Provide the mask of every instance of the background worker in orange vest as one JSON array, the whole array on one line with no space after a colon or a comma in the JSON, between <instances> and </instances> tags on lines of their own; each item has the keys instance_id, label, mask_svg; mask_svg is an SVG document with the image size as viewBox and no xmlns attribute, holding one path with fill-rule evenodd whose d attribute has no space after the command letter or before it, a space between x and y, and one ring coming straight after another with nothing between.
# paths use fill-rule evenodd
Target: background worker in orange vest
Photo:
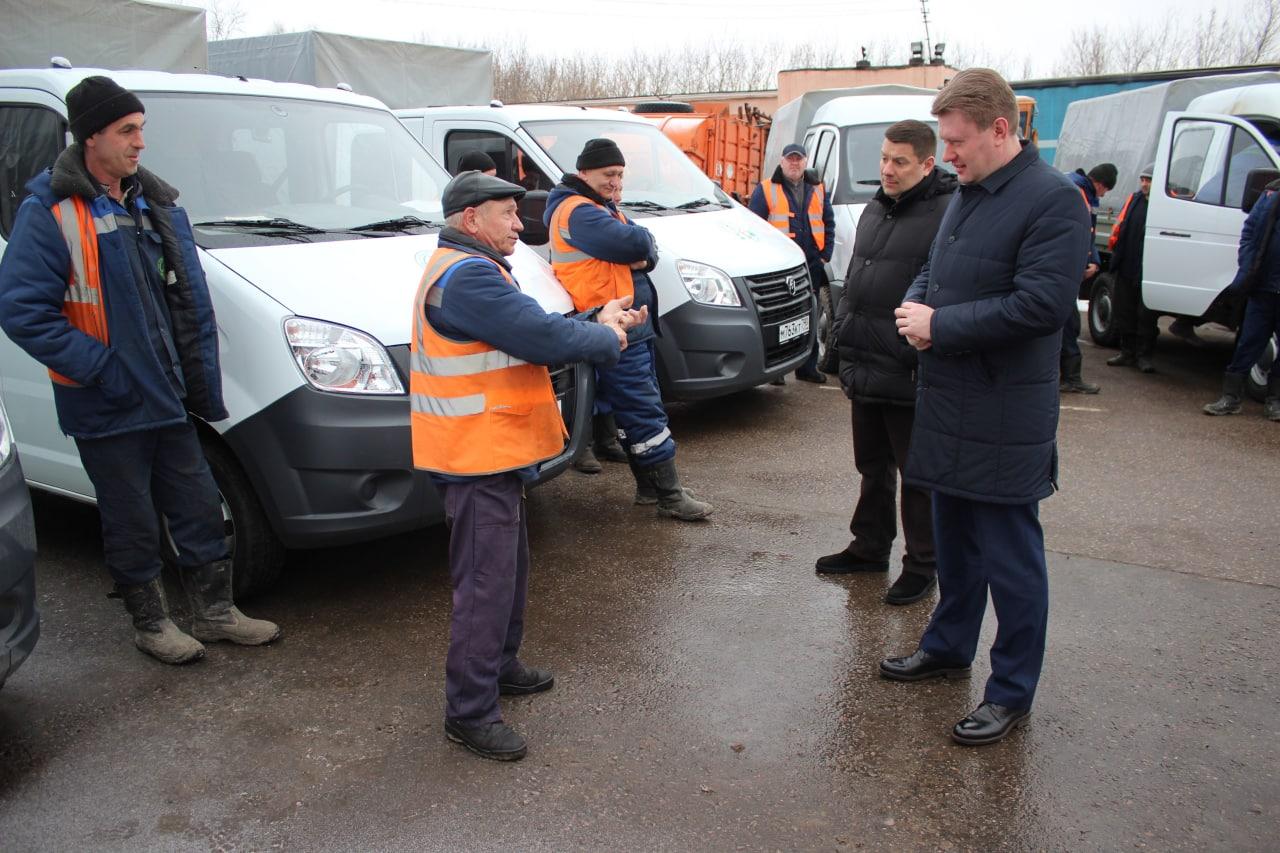
<instances>
[{"instance_id":1,"label":"background worker in orange vest","mask_svg":"<svg viewBox=\"0 0 1280 853\"><path fill-rule=\"evenodd\" d=\"M1060 392L1096 394L1101 390L1098 385L1085 381L1082 376L1083 355L1078 342L1082 326L1079 309L1071 312L1063 332L1060 359ZM1101 197L1114 188L1117 178L1117 169L1112 163L1102 163L1092 168L1087 174L1080 168L1066 175L1080 191L1083 203L1089 212L1091 225L1091 234L1096 232L1097 214ZM1089 256L1082 283L1087 282L1094 278L1100 270L1101 260L1096 246L1091 239Z\"/></svg>"},{"instance_id":2,"label":"background worker in orange vest","mask_svg":"<svg viewBox=\"0 0 1280 853\"><path fill-rule=\"evenodd\" d=\"M60 428L75 440L85 472L94 486L101 518L106 566L133 622L135 646L165 663L184 663L204 657L203 641L227 640L244 645L261 645L281 636L276 624L246 617L233 605L231 563L218 492L189 413L209 422L225 419L214 311L186 212L175 204L177 191L138 164L144 147L142 101L109 78L90 75L67 93L68 120L75 143L63 151L52 167L29 181L0 269L0 324L16 344L49 369ZM176 546L179 576L193 607L191 636L170 621L161 578L160 513Z\"/></svg>"},{"instance_id":3,"label":"background worker in orange vest","mask_svg":"<svg viewBox=\"0 0 1280 853\"><path fill-rule=\"evenodd\" d=\"M616 420L619 436L637 484L636 504L657 505L659 514L685 521L702 520L712 513L712 505L694 498L681 486L674 460L676 449L659 389L653 340L659 332L656 292L647 274L658 258L651 232L629 221L615 206L625 170L625 159L617 144L608 138L588 140L576 161L577 175L566 175L550 194L544 219L550 232L551 260L556 274L581 312L623 296L633 298L636 306L648 309L647 320L628 333L628 347L616 365L597 371L597 392Z\"/></svg>"},{"instance_id":4,"label":"background worker in orange vest","mask_svg":"<svg viewBox=\"0 0 1280 853\"><path fill-rule=\"evenodd\" d=\"M572 319L545 312L535 300L521 292L507 261L522 229L515 202L526 194L523 187L470 170L455 177L443 191L443 208L447 224L426 267L415 301L410 367L411 427L414 467L430 472L443 497L450 534L450 570L454 600L446 664L446 737L487 758L516 761L527 753L525 739L503 721L498 695L539 693L554 686L552 673L524 665L517 656L522 638L529 566L524 484L535 476L538 464L561 453L567 436L546 365L585 361L602 366L615 363L626 344L627 330L645 321L648 312L627 310L631 299L613 299L594 312Z\"/></svg>"},{"instance_id":5,"label":"background worker in orange vest","mask_svg":"<svg viewBox=\"0 0 1280 853\"><path fill-rule=\"evenodd\" d=\"M807 155L803 146L793 143L784 147L781 160L771 179L757 186L749 201L749 208L792 238L805 254L813 293L817 294L828 285L824 264L830 261L834 248L834 214L827 192L815 173L806 170ZM813 346L809 359L796 372L797 379L821 384L827 377L817 368L818 352L817 329L812 329ZM774 384L783 384L780 377Z\"/></svg>"}]
</instances>

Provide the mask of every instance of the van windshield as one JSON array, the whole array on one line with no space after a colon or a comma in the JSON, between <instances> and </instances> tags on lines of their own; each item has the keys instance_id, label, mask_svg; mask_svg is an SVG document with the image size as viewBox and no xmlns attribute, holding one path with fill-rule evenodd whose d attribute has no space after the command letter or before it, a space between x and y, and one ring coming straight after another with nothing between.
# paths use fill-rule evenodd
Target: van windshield
<instances>
[{"instance_id":1,"label":"van windshield","mask_svg":"<svg viewBox=\"0 0 1280 853\"><path fill-rule=\"evenodd\" d=\"M227 221L244 223L266 220L328 231L409 218L438 222L442 220L441 193L449 178L390 112L351 105L257 96L149 92L140 94L147 108L143 165L177 188L193 223Z\"/></svg>"},{"instance_id":2,"label":"van windshield","mask_svg":"<svg viewBox=\"0 0 1280 853\"><path fill-rule=\"evenodd\" d=\"M576 174L576 159L587 141L594 138L606 137L618 144L626 161L623 183L623 205L645 204L667 208L698 209L700 200L708 206L728 206L728 197L708 178L655 126L635 122L592 119L523 122L522 126L565 174Z\"/></svg>"},{"instance_id":3,"label":"van windshield","mask_svg":"<svg viewBox=\"0 0 1280 853\"><path fill-rule=\"evenodd\" d=\"M840 129L842 152L838 185L833 196L833 204L864 204L872 200L880 186L880 158L884 135L891 123L847 126ZM942 159L943 144L939 138L935 155L936 167L953 171ZM926 122L936 134L938 130L936 122Z\"/></svg>"}]
</instances>

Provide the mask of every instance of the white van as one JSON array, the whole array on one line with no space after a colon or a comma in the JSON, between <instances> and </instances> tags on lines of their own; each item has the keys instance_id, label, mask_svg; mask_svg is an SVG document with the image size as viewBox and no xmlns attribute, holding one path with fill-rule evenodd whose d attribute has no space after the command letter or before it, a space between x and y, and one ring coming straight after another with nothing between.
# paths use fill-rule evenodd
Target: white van
<instances>
[{"instance_id":1,"label":"white van","mask_svg":"<svg viewBox=\"0 0 1280 853\"><path fill-rule=\"evenodd\" d=\"M413 297L425 263L436 246L446 174L380 101L333 89L204 75L57 68L0 71L0 133L8 155L0 169L0 254L28 179L51 164L68 142L65 96L85 75L105 74L139 95L147 109L145 167L175 186L191 221L216 310L228 421L197 425L222 498L239 593L265 586L278 575L284 550L359 541L440 521L443 508L428 476L412 468L409 433L408 360ZM72 441L58 427L46 370L0 334L0 387L30 486L89 502L95 497ZM583 440L590 415L590 372L569 365L552 371L571 439L563 454L541 466L544 479L562 471ZM547 311L570 312L572 301L537 253L520 246L513 260L517 280Z\"/></svg>"},{"instance_id":2,"label":"white van","mask_svg":"<svg viewBox=\"0 0 1280 853\"><path fill-rule=\"evenodd\" d=\"M651 122L626 112L541 105L507 107L496 101L491 106L449 107L396 110L396 115L452 173L465 153L481 149L496 161L499 177L521 183L532 191L521 203L526 242L545 247L547 239L541 220L547 193L564 173L574 173L576 157L590 138L608 137L618 143L627 161L622 210L654 234L661 258L651 277L657 292L663 335L657 340L658 372L665 398L706 399L761 384L801 366L813 344L814 301L803 253L792 241L732 199L713 183Z\"/></svg>"}]
</instances>

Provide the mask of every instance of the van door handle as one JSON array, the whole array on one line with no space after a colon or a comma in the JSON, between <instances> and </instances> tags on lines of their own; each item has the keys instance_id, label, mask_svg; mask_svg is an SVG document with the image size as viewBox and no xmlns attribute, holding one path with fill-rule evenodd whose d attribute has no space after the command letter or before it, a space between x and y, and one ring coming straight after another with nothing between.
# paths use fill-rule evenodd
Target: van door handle
<instances>
[{"instance_id":1,"label":"van door handle","mask_svg":"<svg viewBox=\"0 0 1280 853\"><path fill-rule=\"evenodd\" d=\"M1165 236L1183 238L1191 238L1192 235L1188 233L1175 232L1169 231L1159 231L1160 236Z\"/></svg>"}]
</instances>

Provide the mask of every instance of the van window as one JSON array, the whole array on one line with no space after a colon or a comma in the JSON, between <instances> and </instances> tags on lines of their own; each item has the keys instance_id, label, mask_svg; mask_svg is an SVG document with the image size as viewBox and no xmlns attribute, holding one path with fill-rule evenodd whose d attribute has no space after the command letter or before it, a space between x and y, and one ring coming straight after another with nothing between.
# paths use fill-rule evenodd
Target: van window
<instances>
[{"instance_id":1,"label":"van window","mask_svg":"<svg viewBox=\"0 0 1280 853\"><path fill-rule=\"evenodd\" d=\"M890 123L847 126L841 129L840 173L833 199L833 204L864 204L871 200L880 186L880 158L884 135ZM950 167L942 161L943 145L939 139L935 155L936 168L952 171ZM937 133L937 122L927 122L932 130Z\"/></svg>"},{"instance_id":2,"label":"van window","mask_svg":"<svg viewBox=\"0 0 1280 853\"><path fill-rule=\"evenodd\" d=\"M1237 208L1241 206L1248 172L1259 169L1274 169L1275 167L1270 157L1249 133L1238 127L1233 130L1233 142L1227 167L1225 196L1223 202L1224 206Z\"/></svg>"},{"instance_id":3,"label":"van window","mask_svg":"<svg viewBox=\"0 0 1280 853\"><path fill-rule=\"evenodd\" d=\"M0 237L7 239L11 231L18 206L28 193L24 186L31 178L52 165L64 146L66 124L60 115L46 108L27 105L0 104Z\"/></svg>"},{"instance_id":4,"label":"van window","mask_svg":"<svg viewBox=\"0 0 1280 853\"><path fill-rule=\"evenodd\" d=\"M829 178L830 168L835 147L835 133L829 130L824 130L819 134L811 165L816 171L821 181L827 182Z\"/></svg>"},{"instance_id":5,"label":"van window","mask_svg":"<svg viewBox=\"0 0 1280 853\"><path fill-rule=\"evenodd\" d=\"M1175 126L1165 190L1170 197L1221 206L1223 199L1223 176L1225 168L1226 147L1223 143L1232 126L1216 122L1190 121L1177 121Z\"/></svg>"}]
</instances>

